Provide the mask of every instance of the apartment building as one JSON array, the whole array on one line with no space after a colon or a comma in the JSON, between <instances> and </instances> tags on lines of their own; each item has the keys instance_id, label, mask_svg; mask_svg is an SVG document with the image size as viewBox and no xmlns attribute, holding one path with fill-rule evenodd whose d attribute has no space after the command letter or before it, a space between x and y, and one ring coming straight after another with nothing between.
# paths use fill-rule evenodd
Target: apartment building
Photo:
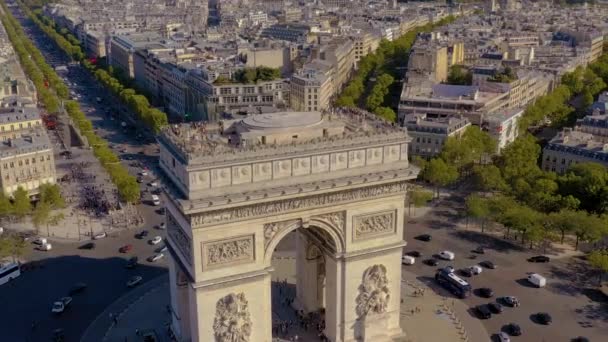
<instances>
[{"instance_id":1,"label":"apartment building","mask_svg":"<svg viewBox=\"0 0 608 342\"><path fill-rule=\"evenodd\" d=\"M490 134L497 142L497 153L500 153L501 150L516 139L519 135L519 121L523 115L525 109L521 108L514 108L512 109L500 110L493 113L486 114L483 119L482 128Z\"/></svg>"},{"instance_id":2,"label":"apartment building","mask_svg":"<svg viewBox=\"0 0 608 342\"><path fill-rule=\"evenodd\" d=\"M10 107L0 109L0 185L3 192L10 195L20 186L32 195L36 194L40 185L46 183L54 184L56 180L56 173L52 147L41 121L37 108Z\"/></svg>"},{"instance_id":3,"label":"apartment building","mask_svg":"<svg viewBox=\"0 0 608 342\"><path fill-rule=\"evenodd\" d=\"M278 24L272 25L263 29L261 33L261 38L270 38L278 40L284 40L299 43L309 43L314 41L314 36L311 32L311 26L304 24L286 23L288 24Z\"/></svg>"},{"instance_id":4,"label":"apartment building","mask_svg":"<svg viewBox=\"0 0 608 342\"><path fill-rule=\"evenodd\" d=\"M353 40L354 44L354 52L355 68L358 68L358 64L360 59L373 52L378 48L380 41L380 37L372 34L373 33L365 31L361 31L351 35L351 39Z\"/></svg>"},{"instance_id":5,"label":"apartment building","mask_svg":"<svg viewBox=\"0 0 608 342\"><path fill-rule=\"evenodd\" d=\"M471 124L469 120L462 116L430 116L426 114L409 114L404 119L404 127L407 127L408 135L412 138L408 147L410 156L418 156L427 159L434 157L440 153L445 142L450 137L460 137Z\"/></svg>"},{"instance_id":6,"label":"apartment building","mask_svg":"<svg viewBox=\"0 0 608 342\"><path fill-rule=\"evenodd\" d=\"M308 112L313 111L322 111L329 108L331 99L334 93L333 83L333 78L334 70L332 65L326 61L318 60L309 63L296 73L293 74L290 80L290 107L295 110Z\"/></svg>"},{"instance_id":7,"label":"apartment building","mask_svg":"<svg viewBox=\"0 0 608 342\"><path fill-rule=\"evenodd\" d=\"M608 167L608 143L599 139L593 134L580 131L570 128L566 128L544 146L541 167L546 171L552 171L562 175L572 164L586 162L594 162L599 163Z\"/></svg>"},{"instance_id":8,"label":"apartment building","mask_svg":"<svg viewBox=\"0 0 608 342\"><path fill-rule=\"evenodd\" d=\"M350 78L355 66L355 45L351 39L344 37L335 38L324 44L318 47L318 51L313 51L313 57L329 63L333 66L334 70L333 77L333 88L335 92L340 91L345 84Z\"/></svg>"},{"instance_id":9,"label":"apartment building","mask_svg":"<svg viewBox=\"0 0 608 342\"><path fill-rule=\"evenodd\" d=\"M134 55L137 50L148 49L158 49L167 48L159 42L162 38L159 34L153 33L146 33L144 34L114 35L110 40L110 48L108 56L108 63L114 67L121 69L127 75L132 78L135 78L134 63Z\"/></svg>"}]
</instances>

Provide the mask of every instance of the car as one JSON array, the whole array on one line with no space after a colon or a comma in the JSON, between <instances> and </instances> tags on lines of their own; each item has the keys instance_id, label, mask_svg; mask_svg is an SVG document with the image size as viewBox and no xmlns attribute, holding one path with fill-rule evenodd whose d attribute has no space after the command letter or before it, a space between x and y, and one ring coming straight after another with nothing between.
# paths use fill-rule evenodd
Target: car
<instances>
[{"instance_id":1,"label":"car","mask_svg":"<svg viewBox=\"0 0 608 342\"><path fill-rule=\"evenodd\" d=\"M141 282L143 278L140 276L133 276L126 282L127 287L131 288L136 286L141 283Z\"/></svg>"},{"instance_id":2,"label":"car","mask_svg":"<svg viewBox=\"0 0 608 342\"><path fill-rule=\"evenodd\" d=\"M454 273L454 269L455 270L453 266L449 265L444 267L443 266L443 270L448 273Z\"/></svg>"},{"instance_id":3,"label":"car","mask_svg":"<svg viewBox=\"0 0 608 342\"><path fill-rule=\"evenodd\" d=\"M480 266L476 265L472 265L474 266L470 266L469 269L472 275L477 275L481 274L483 270Z\"/></svg>"},{"instance_id":4,"label":"car","mask_svg":"<svg viewBox=\"0 0 608 342\"><path fill-rule=\"evenodd\" d=\"M121 253L125 253L130 252L133 248L134 247L130 244L123 246L119 248L119 252Z\"/></svg>"},{"instance_id":5,"label":"car","mask_svg":"<svg viewBox=\"0 0 608 342\"><path fill-rule=\"evenodd\" d=\"M407 252L406 255L418 258L422 256L422 253L418 251L409 251L411 252Z\"/></svg>"},{"instance_id":6,"label":"car","mask_svg":"<svg viewBox=\"0 0 608 342\"><path fill-rule=\"evenodd\" d=\"M132 269L136 267L138 263L138 258L136 257L131 257L127 262L125 266L125 268L130 269Z\"/></svg>"},{"instance_id":7,"label":"car","mask_svg":"<svg viewBox=\"0 0 608 342\"><path fill-rule=\"evenodd\" d=\"M164 230L166 228L166 224L167 223L163 222L158 225L158 229Z\"/></svg>"},{"instance_id":8,"label":"car","mask_svg":"<svg viewBox=\"0 0 608 342\"><path fill-rule=\"evenodd\" d=\"M435 259L427 259L422 262L425 264L431 266L436 266L438 265L438 261Z\"/></svg>"},{"instance_id":9,"label":"car","mask_svg":"<svg viewBox=\"0 0 608 342\"><path fill-rule=\"evenodd\" d=\"M153 181L147 184L151 187L158 187L158 185L157 181Z\"/></svg>"},{"instance_id":10,"label":"car","mask_svg":"<svg viewBox=\"0 0 608 342\"><path fill-rule=\"evenodd\" d=\"M415 262L415 258L411 256L407 255L403 255L402 258L402 264L405 265L413 265Z\"/></svg>"},{"instance_id":11,"label":"car","mask_svg":"<svg viewBox=\"0 0 608 342\"><path fill-rule=\"evenodd\" d=\"M499 342L510 342L510 338L508 334L502 331L497 334Z\"/></svg>"},{"instance_id":12,"label":"car","mask_svg":"<svg viewBox=\"0 0 608 342\"><path fill-rule=\"evenodd\" d=\"M79 249L83 249L90 250L95 249L96 245L94 242L89 242L84 244L77 248Z\"/></svg>"},{"instance_id":13,"label":"car","mask_svg":"<svg viewBox=\"0 0 608 342\"><path fill-rule=\"evenodd\" d=\"M479 288L478 291L479 295L484 298L490 298L494 296L494 293L492 289L490 288L485 287L483 288Z\"/></svg>"},{"instance_id":14,"label":"car","mask_svg":"<svg viewBox=\"0 0 608 342\"><path fill-rule=\"evenodd\" d=\"M144 170L143 169L140 173L139 172L140 176L148 176L148 171Z\"/></svg>"},{"instance_id":15,"label":"car","mask_svg":"<svg viewBox=\"0 0 608 342\"><path fill-rule=\"evenodd\" d=\"M59 299L60 300L54 302L52 308L52 312L58 314L64 312L72 301L72 297L63 297Z\"/></svg>"},{"instance_id":16,"label":"car","mask_svg":"<svg viewBox=\"0 0 608 342\"><path fill-rule=\"evenodd\" d=\"M475 309L480 319L487 319L491 318L491 313L489 309L486 305L478 305Z\"/></svg>"},{"instance_id":17,"label":"car","mask_svg":"<svg viewBox=\"0 0 608 342\"><path fill-rule=\"evenodd\" d=\"M82 292L87 288L87 284L83 282L78 282L80 283L76 283L68 292L69 297L70 296L74 296L72 295Z\"/></svg>"},{"instance_id":18,"label":"car","mask_svg":"<svg viewBox=\"0 0 608 342\"><path fill-rule=\"evenodd\" d=\"M432 240L432 236L428 234L421 234L423 235L416 236L415 239L422 241L428 242Z\"/></svg>"},{"instance_id":19,"label":"car","mask_svg":"<svg viewBox=\"0 0 608 342\"><path fill-rule=\"evenodd\" d=\"M460 269L459 272L463 275L467 277L471 277L473 276L472 272L470 268L462 268L464 269Z\"/></svg>"},{"instance_id":20,"label":"car","mask_svg":"<svg viewBox=\"0 0 608 342\"><path fill-rule=\"evenodd\" d=\"M102 232L100 233L99 233L93 236L93 240L97 240L102 239L107 237L107 233L106 232Z\"/></svg>"},{"instance_id":21,"label":"car","mask_svg":"<svg viewBox=\"0 0 608 342\"><path fill-rule=\"evenodd\" d=\"M154 255L149 257L147 260L150 262L155 262L163 258L164 256L164 254L162 253L158 253Z\"/></svg>"},{"instance_id":22,"label":"car","mask_svg":"<svg viewBox=\"0 0 608 342\"><path fill-rule=\"evenodd\" d=\"M528 262L541 263L546 263L550 261L550 258L546 256L540 255L536 256L533 256L528 259L527 258Z\"/></svg>"},{"instance_id":23,"label":"car","mask_svg":"<svg viewBox=\"0 0 608 342\"><path fill-rule=\"evenodd\" d=\"M488 304L488 308L494 313L502 313L504 310L501 304L500 304L496 302L492 302Z\"/></svg>"},{"instance_id":24,"label":"car","mask_svg":"<svg viewBox=\"0 0 608 342\"><path fill-rule=\"evenodd\" d=\"M512 336L520 336L522 333L521 327L518 324L514 323L509 323L503 327L503 330L508 334Z\"/></svg>"},{"instance_id":25,"label":"car","mask_svg":"<svg viewBox=\"0 0 608 342\"><path fill-rule=\"evenodd\" d=\"M149 232L147 230L143 230L138 234L135 236L139 239L142 239L147 236L148 236Z\"/></svg>"},{"instance_id":26,"label":"car","mask_svg":"<svg viewBox=\"0 0 608 342\"><path fill-rule=\"evenodd\" d=\"M496 269L496 265L492 262L487 260L479 263L479 265L480 265L488 269Z\"/></svg>"},{"instance_id":27,"label":"car","mask_svg":"<svg viewBox=\"0 0 608 342\"><path fill-rule=\"evenodd\" d=\"M579 336L571 340L571 342L590 342L590 341L587 337L581 336Z\"/></svg>"},{"instance_id":28,"label":"car","mask_svg":"<svg viewBox=\"0 0 608 342\"><path fill-rule=\"evenodd\" d=\"M156 245L162 241L162 237L160 236L155 236L153 239L149 240L149 243L152 245Z\"/></svg>"},{"instance_id":29,"label":"car","mask_svg":"<svg viewBox=\"0 0 608 342\"><path fill-rule=\"evenodd\" d=\"M143 178L142 177L138 177L136 181L138 182L136 183L143 183Z\"/></svg>"},{"instance_id":30,"label":"car","mask_svg":"<svg viewBox=\"0 0 608 342\"><path fill-rule=\"evenodd\" d=\"M503 302L507 305L512 307L516 307L520 306L520 302L519 301L516 297L512 296L503 296L505 297L500 297L499 300Z\"/></svg>"},{"instance_id":31,"label":"car","mask_svg":"<svg viewBox=\"0 0 608 342\"><path fill-rule=\"evenodd\" d=\"M158 253L165 253L168 249L169 248L165 245L160 247L155 250L157 254Z\"/></svg>"},{"instance_id":32,"label":"car","mask_svg":"<svg viewBox=\"0 0 608 342\"><path fill-rule=\"evenodd\" d=\"M38 237L32 241L32 243L38 245L42 245L47 243L47 239L46 238Z\"/></svg>"},{"instance_id":33,"label":"car","mask_svg":"<svg viewBox=\"0 0 608 342\"><path fill-rule=\"evenodd\" d=\"M438 253L439 258L446 260L450 260L450 261L455 259L455 255L453 252L445 250L446 251L442 251Z\"/></svg>"},{"instance_id":34,"label":"car","mask_svg":"<svg viewBox=\"0 0 608 342\"><path fill-rule=\"evenodd\" d=\"M535 314L535 318L539 324L547 325L551 324L552 320L552 318L548 313L544 312L540 312Z\"/></svg>"},{"instance_id":35,"label":"car","mask_svg":"<svg viewBox=\"0 0 608 342\"><path fill-rule=\"evenodd\" d=\"M474 253L481 254L485 254L485 249L481 246L480 246L475 249L471 251Z\"/></svg>"}]
</instances>

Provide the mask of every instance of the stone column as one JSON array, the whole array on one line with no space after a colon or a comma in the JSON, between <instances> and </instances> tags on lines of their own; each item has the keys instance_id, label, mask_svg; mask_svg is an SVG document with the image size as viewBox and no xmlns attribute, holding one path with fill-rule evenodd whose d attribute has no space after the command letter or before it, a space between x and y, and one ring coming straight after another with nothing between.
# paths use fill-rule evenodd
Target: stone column
<instances>
[{"instance_id":1,"label":"stone column","mask_svg":"<svg viewBox=\"0 0 608 342\"><path fill-rule=\"evenodd\" d=\"M300 232L296 231L296 272L297 276L296 285L297 304L298 308L307 312L319 310L318 295L318 262L316 258L310 258L309 251L309 246L310 244L308 238Z\"/></svg>"}]
</instances>

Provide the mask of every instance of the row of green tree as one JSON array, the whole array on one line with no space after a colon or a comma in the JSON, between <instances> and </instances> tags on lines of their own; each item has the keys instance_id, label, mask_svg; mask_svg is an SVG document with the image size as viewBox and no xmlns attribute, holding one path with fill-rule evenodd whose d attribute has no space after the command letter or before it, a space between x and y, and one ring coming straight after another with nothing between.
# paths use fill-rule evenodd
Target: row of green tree
<instances>
[{"instance_id":1,"label":"row of green tree","mask_svg":"<svg viewBox=\"0 0 608 342\"><path fill-rule=\"evenodd\" d=\"M394 81L403 77L403 68L407 66L409 52L418 33L431 31L436 28L454 21L455 17L449 16L441 20L411 29L406 33L393 41L381 40L376 51L361 58L358 63L358 70L337 99L335 105L349 107L364 106L369 110L391 121L396 121L396 116L392 108L396 108L397 104L394 99L399 97L394 95L399 92L399 83ZM371 89L366 89L366 85L375 77L376 83Z\"/></svg>"},{"instance_id":2,"label":"row of green tree","mask_svg":"<svg viewBox=\"0 0 608 342\"><path fill-rule=\"evenodd\" d=\"M60 104L63 103L64 109L78 127L82 135L86 137L95 154L109 174L112 180L117 187L122 199L129 202L139 201L139 187L134 176L129 175L127 169L120 164L118 158L108 147L106 141L95 134L91 121L87 119L77 102L68 100L68 89L64 82L47 63L41 53L27 37L16 20L10 13L6 5L2 3L4 14L0 17L25 72L35 85L41 101L49 113L57 113L60 109Z\"/></svg>"},{"instance_id":3,"label":"row of green tree","mask_svg":"<svg viewBox=\"0 0 608 342\"><path fill-rule=\"evenodd\" d=\"M543 122L550 121L553 127L559 128L574 124L579 114L584 114L587 108L593 103L595 96L607 87L608 81L608 53L604 53L599 59L585 67L579 66L573 71L562 76L561 84L548 94L540 97L531 105L527 107L520 124L521 130L526 130L531 127L541 125ZM577 108L571 106L575 104Z\"/></svg>"},{"instance_id":4,"label":"row of green tree","mask_svg":"<svg viewBox=\"0 0 608 342\"><path fill-rule=\"evenodd\" d=\"M168 119L165 113L151 106L146 97L137 93L134 89L126 87L124 82L112 72L98 67L86 59L81 47L79 41L64 28L59 28L53 20L43 15L41 9L30 10L30 8L20 1L17 1L20 7L28 16L48 37L52 39L59 48L74 59L80 61L86 69L90 71L99 81L107 87L133 110L137 115L139 120L157 134L163 126L168 125ZM65 99L69 95L66 87Z\"/></svg>"}]
</instances>

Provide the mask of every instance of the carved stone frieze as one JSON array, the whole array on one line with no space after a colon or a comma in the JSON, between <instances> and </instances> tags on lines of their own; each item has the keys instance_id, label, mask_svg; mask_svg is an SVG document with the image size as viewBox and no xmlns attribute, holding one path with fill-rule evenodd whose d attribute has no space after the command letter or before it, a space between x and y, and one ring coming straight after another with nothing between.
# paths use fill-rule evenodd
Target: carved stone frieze
<instances>
[{"instance_id":1,"label":"carved stone frieze","mask_svg":"<svg viewBox=\"0 0 608 342\"><path fill-rule=\"evenodd\" d=\"M265 246L267 247L269 243L276 234L292 225L297 222L302 221L298 219L296 220L288 220L286 221L269 223L264 225L264 234Z\"/></svg>"},{"instance_id":2,"label":"carved stone frieze","mask_svg":"<svg viewBox=\"0 0 608 342\"><path fill-rule=\"evenodd\" d=\"M252 323L248 306L248 302L245 297L244 293L231 293L217 301L216 307L216 312L213 327L216 342L249 342L252 330Z\"/></svg>"},{"instance_id":3,"label":"carved stone frieze","mask_svg":"<svg viewBox=\"0 0 608 342\"><path fill-rule=\"evenodd\" d=\"M192 267L192 254L191 239L180 227L177 221L169 211L166 211L167 223L167 234L171 241L175 242L176 247L181 253L186 260L186 262Z\"/></svg>"},{"instance_id":4,"label":"carved stone frieze","mask_svg":"<svg viewBox=\"0 0 608 342\"><path fill-rule=\"evenodd\" d=\"M236 208L212 211L190 217L192 227L197 227L221 223L231 222L248 219L255 217L265 216L297 210L301 210L354 201L382 196L406 191L407 187L407 182L397 182L394 183L324 194L305 197L245 206Z\"/></svg>"},{"instance_id":5,"label":"carved stone frieze","mask_svg":"<svg viewBox=\"0 0 608 342\"><path fill-rule=\"evenodd\" d=\"M376 264L366 269L363 275L362 283L359 287L359 294L356 299L356 313L361 318L370 315L386 313L390 297L390 291L388 285L389 284L386 267L381 264Z\"/></svg>"},{"instance_id":6,"label":"carved stone frieze","mask_svg":"<svg viewBox=\"0 0 608 342\"><path fill-rule=\"evenodd\" d=\"M343 231L345 227L345 222L346 212L344 211L338 211L340 212L335 212L316 216L314 217L325 221L326 221L334 226L334 227L339 229Z\"/></svg>"},{"instance_id":7,"label":"carved stone frieze","mask_svg":"<svg viewBox=\"0 0 608 342\"><path fill-rule=\"evenodd\" d=\"M204 265L207 267L211 267L220 266L225 264L229 264L253 261L254 259L254 235L250 235L231 239L205 243L203 245L203 251Z\"/></svg>"},{"instance_id":8,"label":"carved stone frieze","mask_svg":"<svg viewBox=\"0 0 608 342\"><path fill-rule=\"evenodd\" d=\"M371 238L380 235L386 235L395 233L396 221L396 212L394 211L388 211L358 216L354 217L353 230L354 228L353 236L355 240Z\"/></svg>"}]
</instances>

